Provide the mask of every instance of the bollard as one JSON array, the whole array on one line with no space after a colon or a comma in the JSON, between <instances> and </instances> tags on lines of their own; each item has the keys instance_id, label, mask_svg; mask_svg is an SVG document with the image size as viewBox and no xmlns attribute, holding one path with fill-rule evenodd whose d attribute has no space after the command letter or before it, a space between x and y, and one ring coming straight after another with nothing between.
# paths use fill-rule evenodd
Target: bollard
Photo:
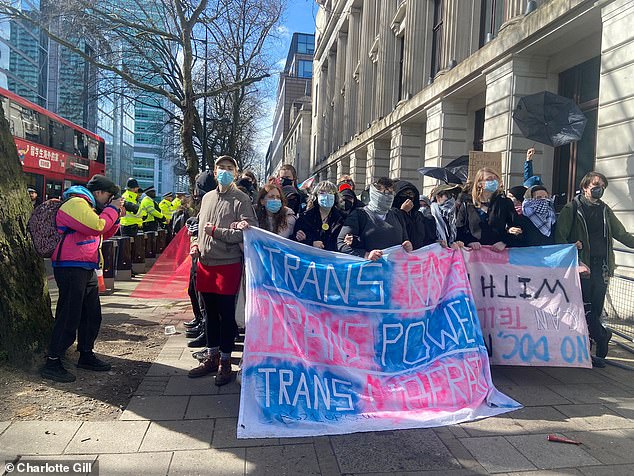
<instances>
[{"instance_id":1,"label":"bollard","mask_svg":"<svg viewBox=\"0 0 634 476\"><path fill-rule=\"evenodd\" d=\"M132 251L131 246L132 239L128 236L115 237L118 243L117 252L116 277L117 280L124 280L129 281L132 277L132 262L131 255Z\"/></svg>"},{"instance_id":2,"label":"bollard","mask_svg":"<svg viewBox=\"0 0 634 476\"><path fill-rule=\"evenodd\" d=\"M145 272L145 235L141 232L136 235L136 237L131 237L132 243L132 272L136 274L141 274Z\"/></svg>"},{"instance_id":3,"label":"bollard","mask_svg":"<svg viewBox=\"0 0 634 476\"><path fill-rule=\"evenodd\" d=\"M101 249L103 260L103 278L106 289L103 294L109 294L114 292L114 288L116 261L117 241L109 239L104 241L103 241Z\"/></svg>"},{"instance_id":4,"label":"bollard","mask_svg":"<svg viewBox=\"0 0 634 476\"><path fill-rule=\"evenodd\" d=\"M156 254L158 255L162 253L165 249L166 248L166 244L167 230L165 229L159 229L158 232L156 242Z\"/></svg>"},{"instance_id":5,"label":"bollard","mask_svg":"<svg viewBox=\"0 0 634 476\"><path fill-rule=\"evenodd\" d=\"M152 267L156 261L156 245L157 231L150 231L145 233L145 272L148 272Z\"/></svg>"}]
</instances>

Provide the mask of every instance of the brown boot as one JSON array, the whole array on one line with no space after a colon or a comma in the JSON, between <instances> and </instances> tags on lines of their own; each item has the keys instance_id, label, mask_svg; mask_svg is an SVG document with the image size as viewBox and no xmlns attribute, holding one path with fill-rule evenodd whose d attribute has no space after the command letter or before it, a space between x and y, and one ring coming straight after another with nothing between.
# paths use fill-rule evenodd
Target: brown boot
<instances>
[{"instance_id":1,"label":"brown boot","mask_svg":"<svg viewBox=\"0 0 634 476\"><path fill-rule=\"evenodd\" d=\"M220 367L215 379L215 386L222 386L228 384L232 379L232 373L233 375L230 358L226 360L220 360Z\"/></svg>"},{"instance_id":2,"label":"brown boot","mask_svg":"<svg viewBox=\"0 0 634 476\"><path fill-rule=\"evenodd\" d=\"M202 361L199 366L189 371L188 377L193 378L203 377L204 376L218 371L220 359L220 354L216 353Z\"/></svg>"}]
</instances>

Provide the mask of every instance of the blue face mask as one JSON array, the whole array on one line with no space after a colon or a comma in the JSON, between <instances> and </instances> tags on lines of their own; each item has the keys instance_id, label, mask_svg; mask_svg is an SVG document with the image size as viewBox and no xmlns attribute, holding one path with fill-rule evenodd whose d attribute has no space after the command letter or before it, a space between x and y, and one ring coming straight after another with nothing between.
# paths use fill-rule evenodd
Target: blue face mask
<instances>
[{"instance_id":1,"label":"blue face mask","mask_svg":"<svg viewBox=\"0 0 634 476\"><path fill-rule=\"evenodd\" d=\"M485 181L484 185L483 190L488 192L492 192L492 193L497 191L499 187L499 183L498 180L491 180L489 181Z\"/></svg>"},{"instance_id":2,"label":"blue face mask","mask_svg":"<svg viewBox=\"0 0 634 476\"><path fill-rule=\"evenodd\" d=\"M325 208L331 208L334 206L335 198L334 194L319 194L318 197L318 202L320 207Z\"/></svg>"},{"instance_id":3,"label":"blue face mask","mask_svg":"<svg viewBox=\"0 0 634 476\"><path fill-rule=\"evenodd\" d=\"M280 199L266 199L265 202L265 206L266 210L272 213L276 213L281 209L282 205L282 203Z\"/></svg>"},{"instance_id":4,"label":"blue face mask","mask_svg":"<svg viewBox=\"0 0 634 476\"><path fill-rule=\"evenodd\" d=\"M218 170L217 175L217 180L220 185L227 186L231 184L234 180L234 176L233 172L226 170Z\"/></svg>"}]
</instances>

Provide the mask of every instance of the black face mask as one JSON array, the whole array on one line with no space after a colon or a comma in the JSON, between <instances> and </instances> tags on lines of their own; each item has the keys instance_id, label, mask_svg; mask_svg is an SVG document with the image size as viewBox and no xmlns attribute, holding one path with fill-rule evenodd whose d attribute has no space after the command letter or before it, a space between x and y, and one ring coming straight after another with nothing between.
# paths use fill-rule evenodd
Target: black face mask
<instances>
[{"instance_id":1,"label":"black face mask","mask_svg":"<svg viewBox=\"0 0 634 476\"><path fill-rule=\"evenodd\" d=\"M603 196L604 190L604 188L599 186L595 186L597 187L593 187L590 191L591 193L591 197L594 199L599 199Z\"/></svg>"},{"instance_id":2,"label":"black face mask","mask_svg":"<svg viewBox=\"0 0 634 476\"><path fill-rule=\"evenodd\" d=\"M282 186L286 186L293 185L293 180L288 178L282 178L281 180L281 184Z\"/></svg>"},{"instance_id":3,"label":"black face mask","mask_svg":"<svg viewBox=\"0 0 634 476\"><path fill-rule=\"evenodd\" d=\"M348 211L352 209L353 205L353 202L349 200L345 199L343 201L343 209L344 211Z\"/></svg>"}]
</instances>

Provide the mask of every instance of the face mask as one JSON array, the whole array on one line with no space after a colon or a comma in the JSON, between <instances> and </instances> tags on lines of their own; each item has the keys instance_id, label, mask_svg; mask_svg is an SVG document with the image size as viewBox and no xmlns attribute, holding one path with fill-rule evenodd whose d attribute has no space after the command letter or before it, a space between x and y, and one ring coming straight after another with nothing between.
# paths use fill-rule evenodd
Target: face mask
<instances>
[{"instance_id":1,"label":"face mask","mask_svg":"<svg viewBox=\"0 0 634 476\"><path fill-rule=\"evenodd\" d=\"M349 200L344 200L343 203L343 210L346 211L347 211L351 210L353 206L353 202Z\"/></svg>"},{"instance_id":2,"label":"face mask","mask_svg":"<svg viewBox=\"0 0 634 476\"><path fill-rule=\"evenodd\" d=\"M604 188L599 186L595 186L597 187L594 187L590 190L591 196L594 199L600 199L602 196L604 192Z\"/></svg>"},{"instance_id":3,"label":"face mask","mask_svg":"<svg viewBox=\"0 0 634 476\"><path fill-rule=\"evenodd\" d=\"M334 194L319 194L318 197L318 202L320 207L329 209L333 207L335 199Z\"/></svg>"},{"instance_id":4,"label":"face mask","mask_svg":"<svg viewBox=\"0 0 634 476\"><path fill-rule=\"evenodd\" d=\"M372 185L369 190L370 200L368 206L370 210L381 215L386 214L391 207L394 200L394 193L384 193L379 191Z\"/></svg>"},{"instance_id":5,"label":"face mask","mask_svg":"<svg viewBox=\"0 0 634 476\"><path fill-rule=\"evenodd\" d=\"M284 178L286 177L282 178L281 179L281 186L286 186L293 185L293 180L289 178Z\"/></svg>"},{"instance_id":6,"label":"face mask","mask_svg":"<svg viewBox=\"0 0 634 476\"><path fill-rule=\"evenodd\" d=\"M234 180L234 176L233 172L226 170L219 170L217 174L217 180L220 185L227 186L231 184Z\"/></svg>"},{"instance_id":7,"label":"face mask","mask_svg":"<svg viewBox=\"0 0 634 476\"><path fill-rule=\"evenodd\" d=\"M272 213L276 213L281 209L282 205L282 203L280 199L269 199L265 200L265 206L266 210Z\"/></svg>"},{"instance_id":8,"label":"face mask","mask_svg":"<svg viewBox=\"0 0 634 476\"><path fill-rule=\"evenodd\" d=\"M489 181L485 181L484 185L483 190L488 192L492 192L492 193L497 191L499 187L499 183L498 180L491 180Z\"/></svg>"}]
</instances>

